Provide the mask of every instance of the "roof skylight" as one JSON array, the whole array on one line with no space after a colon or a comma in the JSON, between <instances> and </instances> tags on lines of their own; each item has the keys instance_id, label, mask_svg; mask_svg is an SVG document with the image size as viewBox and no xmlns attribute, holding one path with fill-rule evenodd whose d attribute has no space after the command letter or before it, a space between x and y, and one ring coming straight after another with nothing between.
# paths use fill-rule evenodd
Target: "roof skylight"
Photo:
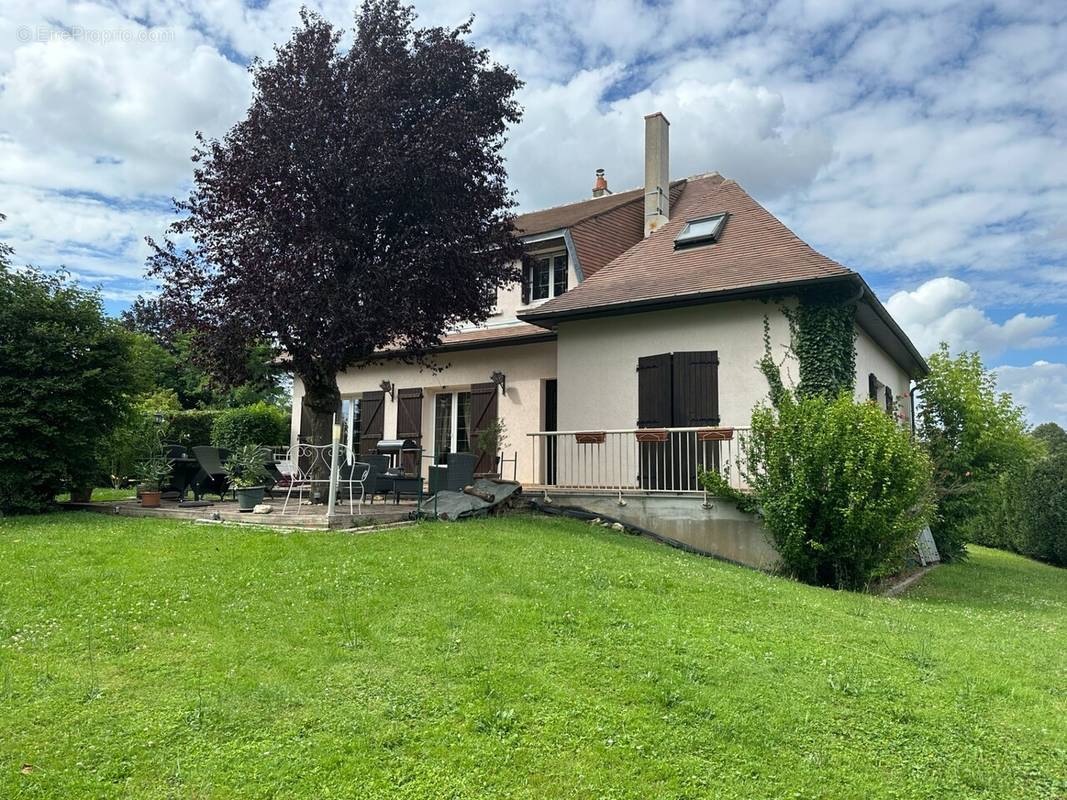
<instances>
[{"instance_id":1,"label":"roof skylight","mask_svg":"<svg viewBox=\"0 0 1067 800\"><path fill-rule=\"evenodd\" d=\"M720 213L711 216L689 221L674 240L674 248L678 249L717 242L727 218L727 213Z\"/></svg>"}]
</instances>

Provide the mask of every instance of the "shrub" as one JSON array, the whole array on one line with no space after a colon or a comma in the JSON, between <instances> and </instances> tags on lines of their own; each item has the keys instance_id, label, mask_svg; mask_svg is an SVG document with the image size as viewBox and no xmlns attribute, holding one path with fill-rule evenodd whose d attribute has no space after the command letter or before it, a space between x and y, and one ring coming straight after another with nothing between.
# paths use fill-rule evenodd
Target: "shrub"
<instances>
[{"instance_id":1,"label":"shrub","mask_svg":"<svg viewBox=\"0 0 1067 800\"><path fill-rule=\"evenodd\" d=\"M1067 566L1067 452L1061 451L1034 463L1027 471L1026 478L1019 488L1020 499L1018 517L1022 522L1013 548L1026 555L1061 566Z\"/></svg>"},{"instance_id":2,"label":"shrub","mask_svg":"<svg viewBox=\"0 0 1067 800\"><path fill-rule=\"evenodd\" d=\"M938 517L932 528L938 549L945 559L964 556L966 542L980 522L990 493L995 491L997 478L1033 458L1037 450L1034 440L1026 435L1022 408L1014 404L1010 395L996 391L996 377L985 369L978 353L963 353L954 358L950 356L945 344L929 358L930 374L919 383L920 401L916 430L933 460L935 488L938 500Z\"/></svg>"},{"instance_id":3,"label":"shrub","mask_svg":"<svg viewBox=\"0 0 1067 800\"><path fill-rule=\"evenodd\" d=\"M166 430L165 434L168 441L189 446L205 445L212 442L212 431L215 420L223 412L216 410L197 410L182 411L166 415Z\"/></svg>"},{"instance_id":4,"label":"shrub","mask_svg":"<svg viewBox=\"0 0 1067 800\"><path fill-rule=\"evenodd\" d=\"M758 507L787 570L801 581L840 588L856 589L897 570L913 547L918 532L932 517L931 467L928 456L893 419L871 403L857 404L845 394L834 400L819 396L798 398L788 391L779 395L777 409L762 407L753 412L751 436L744 448L748 467L745 477L753 493L751 499L737 498ZM726 495L721 478L704 474L704 485L712 494Z\"/></svg>"},{"instance_id":5,"label":"shrub","mask_svg":"<svg viewBox=\"0 0 1067 800\"><path fill-rule=\"evenodd\" d=\"M215 446L235 450L247 445L264 445L268 446L281 445L288 441L290 432L289 419L282 410L274 406L262 402L248 406L220 411L214 421L211 437L211 441Z\"/></svg>"},{"instance_id":6,"label":"shrub","mask_svg":"<svg viewBox=\"0 0 1067 800\"><path fill-rule=\"evenodd\" d=\"M0 509L4 512L35 512L45 510L64 487L81 488L93 486L99 476L98 451L103 441L128 413L127 387L131 384L129 334L104 316L99 294L79 288L61 276L51 276L34 269L12 272L0 266Z\"/></svg>"}]
</instances>

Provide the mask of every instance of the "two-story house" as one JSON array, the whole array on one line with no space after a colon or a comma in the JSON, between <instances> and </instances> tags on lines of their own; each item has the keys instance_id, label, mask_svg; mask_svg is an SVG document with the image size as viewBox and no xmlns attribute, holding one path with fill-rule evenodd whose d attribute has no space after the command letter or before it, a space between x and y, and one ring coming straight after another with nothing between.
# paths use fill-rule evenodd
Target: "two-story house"
<instances>
[{"instance_id":1,"label":"two-story house","mask_svg":"<svg viewBox=\"0 0 1067 800\"><path fill-rule=\"evenodd\" d=\"M515 224L532 259L521 284L500 292L495 313L486 323L453 331L442 338L436 372L396 360L340 374L348 443L355 451L369 452L381 438L411 438L438 462L449 452L474 451L477 433L496 417L506 424L508 435L503 473L525 483L641 491L694 491L696 467L723 462L722 432L705 432L710 428L744 429L754 406L767 396L767 383L755 366L764 352L764 320L769 321L772 344L781 361L789 339L788 324L778 304L795 291L847 286L856 308L856 397L893 405L927 369L924 360L859 275L810 248L733 181L715 173L669 180L669 122L659 112L645 118L645 186L612 194L600 169L590 199L520 215ZM293 440L300 436L302 386L294 385ZM483 471L491 467L488 454L480 461ZM719 442L709 457L708 441ZM681 430L674 438L661 431Z\"/></svg>"}]
</instances>

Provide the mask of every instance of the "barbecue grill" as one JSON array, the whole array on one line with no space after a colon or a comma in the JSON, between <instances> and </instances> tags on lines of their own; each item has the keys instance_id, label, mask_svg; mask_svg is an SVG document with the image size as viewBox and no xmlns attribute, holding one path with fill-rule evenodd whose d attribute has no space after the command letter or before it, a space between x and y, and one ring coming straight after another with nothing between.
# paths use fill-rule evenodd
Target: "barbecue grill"
<instances>
[{"instance_id":1,"label":"barbecue grill","mask_svg":"<svg viewBox=\"0 0 1067 800\"><path fill-rule=\"evenodd\" d=\"M416 454L414 460L417 471L421 462L423 449L413 439L383 439L378 442L375 448L376 454L388 456L390 460L390 467L385 474L393 476L404 476L405 474L402 456L408 453Z\"/></svg>"}]
</instances>

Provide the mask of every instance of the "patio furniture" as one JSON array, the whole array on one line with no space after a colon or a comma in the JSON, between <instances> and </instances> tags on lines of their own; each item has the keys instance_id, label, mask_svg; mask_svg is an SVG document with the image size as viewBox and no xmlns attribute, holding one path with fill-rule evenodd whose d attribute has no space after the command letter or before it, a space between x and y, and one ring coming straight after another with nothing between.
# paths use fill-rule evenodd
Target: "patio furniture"
<instances>
[{"instance_id":1,"label":"patio furniture","mask_svg":"<svg viewBox=\"0 0 1067 800\"><path fill-rule=\"evenodd\" d=\"M197 446L192 448L193 453L200 467L192 482L194 496L199 502L207 492L218 495L221 501L229 488L229 479L222 464L232 455L226 449L207 446Z\"/></svg>"},{"instance_id":2,"label":"patio furniture","mask_svg":"<svg viewBox=\"0 0 1067 800\"><path fill-rule=\"evenodd\" d=\"M389 478L392 485L391 488L394 500L394 505L399 504L401 494L416 496L416 502L421 502L423 493L423 478L420 476L393 476Z\"/></svg>"},{"instance_id":3,"label":"patio furniture","mask_svg":"<svg viewBox=\"0 0 1067 800\"><path fill-rule=\"evenodd\" d=\"M305 492L310 499L316 495L328 494L330 481L329 475L332 457L332 445L318 445L300 444L290 448L286 461L293 466L288 478L288 485L281 513L285 514L295 492L298 506L303 502ZM348 492L350 514L354 511L355 497L355 488L359 487L358 513L362 514L362 504L377 475L377 464L352 460L347 446L338 444L339 465L337 486L339 492L344 490ZM316 473L325 476L316 478Z\"/></svg>"},{"instance_id":4,"label":"patio furniture","mask_svg":"<svg viewBox=\"0 0 1067 800\"><path fill-rule=\"evenodd\" d=\"M448 453L446 465L433 465L429 467L429 494L432 495L444 490L461 492L465 486L473 484L474 480L474 470L478 460L478 455L471 453Z\"/></svg>"},{"instance_id":5,"label":"patio furniture","mask_svg":"<svg viewBox=\"0 0 1067 800\"><path fill-rule=\"evenodd\" d=\"M272 449L268 447L262 447L261 450L263 454L263 465L268 476L264 483L265 489L268 496L273 498L273 489L284 481L284 477L277 464Z\"/></svg>"},{"instance_id":6,"label":"patio furniture","mask_svg":"<svg viewBox=\"0 0 1067 800\"><path fill-rule=\"evenodd\" d=\"M198 460L188 454L184 447L173 446L168 449L166 457L170 463L172 472L169 484L163 490L177 492L179 502L184 502L187 493L201 468Z\"/></svg>"},{"instance_id":7,"label":"patio furniture","mask_svg":"<svg viewBox=\"0 0 1067 800\"><path fill-rule=\"evenodd\" d=\"M367 480L366 491L372 505L375 494L387 495L392 489L392 484L387 473L390 469L391 459L388 455L371 454L364 457L363 461L375 467L372 477Z\"/></svg>"}]
</instances>

